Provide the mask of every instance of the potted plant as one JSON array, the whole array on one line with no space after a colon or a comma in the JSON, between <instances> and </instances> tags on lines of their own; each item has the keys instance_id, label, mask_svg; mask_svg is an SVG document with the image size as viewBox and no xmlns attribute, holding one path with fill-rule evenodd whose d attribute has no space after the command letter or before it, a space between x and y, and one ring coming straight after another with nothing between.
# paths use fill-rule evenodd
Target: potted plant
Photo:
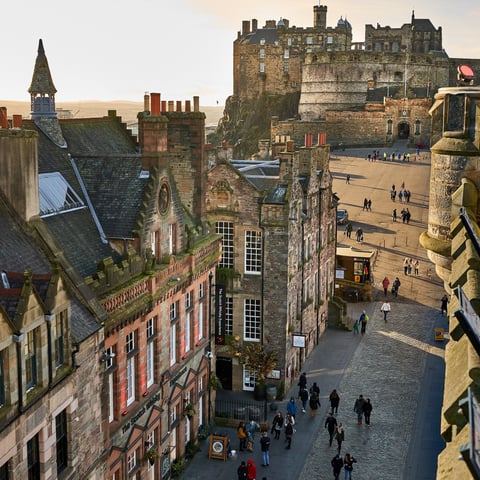
<instances>
[{"instance_id":1,"label":"potted plant","mask_svg":"<svg viewBox=\"0 0 480 480\"><path fill-rule=\"evenodd\" d=\"M151 447L146 453L146 460L148 460L150 464L152 466L159 457L159 455L155 447Z\"/></svg>"},{"instance_id":2,"label":"potted plant","mask_svg":"<svg viewBox=\"0 0 480 480\"><path fill-rule=\"evenodd\" d=\"M191 403L189 403L185 406L184 411L184 415L188 417L190 419L194 416L195 412L195 409L193 404Z\"/></svg>"}]
</instances>

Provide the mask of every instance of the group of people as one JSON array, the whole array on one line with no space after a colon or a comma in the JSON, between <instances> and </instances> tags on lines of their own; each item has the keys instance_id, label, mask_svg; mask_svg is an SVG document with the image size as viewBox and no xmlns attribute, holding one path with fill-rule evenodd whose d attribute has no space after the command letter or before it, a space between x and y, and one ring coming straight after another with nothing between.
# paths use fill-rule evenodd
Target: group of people
<instances>
[{"instance_id":1,"label":"group of people","mask_svg":"<svg viewBox=\"0 0 480 480\"><path fill-rule=\"evenodd\" d=\"M363 211L371 211L371 206L372 202L371 199L364 198L363 207Z\"/></svg>"},{"instance_id":2,"label":"group of people","mask_svg":"<svg viewBox=\"0 0 480 480\"><path fill-rule=\"evenodd\" d=\"M419 260L408 257L405 257L403 263L404 274L407 275L412 275L412 271L415 276L419 276Z\"/></svg>"},{"instance_id":3,"label":"group of people","mask_svg":"<svg viewBox=\"0 0 480 480\"><path fill-rule=\"evenodd\" d=\"M392 289L391 292L393 296L397 297L398 295L399 288L401 285L401 283L398 277L396 277L392 285ZM386 275L382 281L382 286L384 294L384 297L387 298L388 294L388 288L389 290L390 281L389 279Z\"/></svg>"}]
</instances>

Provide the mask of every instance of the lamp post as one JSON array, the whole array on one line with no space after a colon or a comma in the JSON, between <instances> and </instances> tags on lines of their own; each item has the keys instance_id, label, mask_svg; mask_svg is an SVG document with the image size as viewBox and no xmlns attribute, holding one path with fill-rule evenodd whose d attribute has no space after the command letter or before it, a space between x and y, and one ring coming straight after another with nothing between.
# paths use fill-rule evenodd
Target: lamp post
<instances>
[{"instance_id":1,"label":"lamp post","mask_svg":"<svg viewBox=\"0 0 480 480\"><path fill-rule=\"evenodd\" d=\"M211 379L212 369L211 365L213 356L212 351L211 336L212 338L211 331L212 305L212 298L213 278L214 276L211 270L208 276L209 283L208 296L208 325L207 329L208 337L208 344L206 348L206 352L208 359L208 414L207 412L208 420L208 424L210 428L211 422L211 388L210 383Z\"/></svg>"}]
</instances>

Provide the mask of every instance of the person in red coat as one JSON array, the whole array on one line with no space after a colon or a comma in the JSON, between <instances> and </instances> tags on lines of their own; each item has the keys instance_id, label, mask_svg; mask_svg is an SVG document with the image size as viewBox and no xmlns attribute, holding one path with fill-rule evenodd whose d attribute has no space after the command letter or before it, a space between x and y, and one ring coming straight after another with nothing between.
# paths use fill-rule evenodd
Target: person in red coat
<instances>
[{"instance_id":1,"label":"person in red coat","mask_svg":"<svg viewBox=\"0 0 480 480\"><path fill-rule=\"evenodd\" d=\"M256 478L257 472L256 467L252 459L248 459L247 462L247 480L256 480Z\"/></svg>"}]
</instances>

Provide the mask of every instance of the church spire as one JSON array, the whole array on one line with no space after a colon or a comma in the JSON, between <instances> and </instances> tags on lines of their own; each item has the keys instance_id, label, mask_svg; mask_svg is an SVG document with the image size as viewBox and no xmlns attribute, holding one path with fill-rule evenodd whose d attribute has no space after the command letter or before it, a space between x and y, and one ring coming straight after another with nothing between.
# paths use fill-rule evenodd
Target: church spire
<instances>
[{"instance_id":1,"label":"church spire","mask_svg":"<svg viewBox=\"0 0 480 480\"><path fill-rule=\"evenodd\" d=\"M57 91L54 85L45 53L42 40L40 38L39 42L38 51L33 74L31 83L28 91L31 95L31 104L32 118L36 115L40 115L55 116L55 94Z\"/></svg>"}]
</instances>

